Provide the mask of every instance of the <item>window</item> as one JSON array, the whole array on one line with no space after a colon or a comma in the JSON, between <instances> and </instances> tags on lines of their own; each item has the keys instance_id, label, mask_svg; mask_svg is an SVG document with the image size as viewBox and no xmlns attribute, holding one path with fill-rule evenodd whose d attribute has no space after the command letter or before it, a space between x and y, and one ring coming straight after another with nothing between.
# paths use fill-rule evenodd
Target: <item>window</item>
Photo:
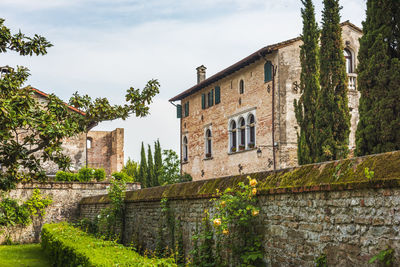
<instances>
[{"instance_id":1,"label":"window","mask_svg":"<svg viewBox=\"0 0 400 267\"><path fill-rule=\"evenodd\" d=\"M184 117L188 117L189 115L189 102L186 102L184 105Z\"/></svg>"},{"instance_id":2,"label":"window","mask_svg":"<svg viewBox=\"0 0 400 267\"><path fill-rule=\"evenodd\" d=\"M345 50L344 48L344 55L346 63L346 73L353 73L353 61L352 54L350 50L346 48Z\"/></svg>"},{"instance_id":3,"label":"window","mask_svg":"<svg viewBox=\"0 0 400 267\"><path fill-rule=\"evenodd\" d=\"M248 117L247 123L248 125L248 148L250 148L250 149L255 147L255 119L253 114L250 114Z\"/></svg>"},{"instance_id":4,"label":"window","mask_svg":"<svg viewBox=\"0 0 400 267\"><path fill-rule=\"evenodd\" d=\"M240 80L239 85L239 93L242 94L244 93L244 81L242 80Z\"/></svg>"},{"instance_id":5,"label":"window","mask_svg":"<svg viewBox=\"0 0 400 267\"><path fill-rule=\"evenodd\" d=\"M246 128L245 121L242 116L239 120L239 150L244 150L245 148L245 143L246 145L245 139L246 141L245 130Z\"/></svg>"},{"instance_id":6,"label":"window","mask_svg":"<svg viewBox=\"0 0 400 267\"><path fill-rule=\"evenodd\" d=\"M202 94L201 98L202 104L201 102L202 108L203 109L205 109L211 107L215 104L215 105L220 103L220 87L216 85L215 90L211 88L211 91ZM214 98L215 95L215 100Z\"/></svg>"},{"instance_id":7,"label":"window","mask_svg":"<svg viewBox=\"0 0 400 267\"><path fill-rule=\"evenodd\" d=\"M183 154L183 160L184 162L188 161L188 140L186 136L183 139L183 148L182 146L183 152L182 150Z\"/></svg>"},{"instance_id":8,"label":"window","mask_svg":"<svg viewBox=\"0 0 400 267\"><path fill-rule=\"evenodd\" d=\"M210 129L207 129L206 132L206 152L205 150L206 154L206 158L211 158L212 154L212 134Z\"/></svg>"},{"instance_id":9,"label":"window","mask_svg":"<svg viewBox=\"0 0 400 267\"><path fill-rule=\"evenodd\" d=\"M87 140L87 149L93 148L92 147L92 138L87 138L86 142Z\"/></svg>"},{"instance_id":10,"label":"window","mask_svg":"<svg viewBox=\"0 0 400 267\"><path fill-rule=\"evenodd\" d=\"M236 152L237 148L237 134L236 123L233 119L230 124L230 130L229 128L230 136L230 143L229 141L230 147L230 152Z\"/></svg>"},{"instance_id":11,"label":"window","mask_svg":"<svg viewBox=\"0 0 400 267\"><path fill-rule=\"evenodd\" d=\"M272 79L272 75L273 67L271 61L267 61L264 65L264 81L267 82L271 81Z\"/></svg>"}]
</instances>

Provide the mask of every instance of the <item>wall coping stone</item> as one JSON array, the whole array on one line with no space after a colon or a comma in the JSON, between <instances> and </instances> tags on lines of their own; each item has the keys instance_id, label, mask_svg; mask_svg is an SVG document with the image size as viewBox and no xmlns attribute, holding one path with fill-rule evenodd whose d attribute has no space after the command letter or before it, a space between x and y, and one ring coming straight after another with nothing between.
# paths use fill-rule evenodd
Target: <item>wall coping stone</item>
<instances>
[{"instance_id":1,"label":"wall coping stone","mask_svg":"<svg viewBox=\"0 0 400 267\"><path fill-rule=\"evenodd\" d=\"M136 191L130 191L126 193L126 202L138 202L159 201L163 198L174 199L194 199L209 198L213 197L217 189L222 191L229 187L233 187L242 181L246 181L248 176L255 178L259 183L257 192L261 195L291 193L297 193L321 191L348 190L371 188L377 188L400 187L400 151L384 153L348 159L306 165L274 171L269 171L210 179L141 189ZM81 200L80 204L94 204L109 203L110 201L106 195L88 197ZM374 177L369 181L365 176L365 168L374 171Z\"/></svg>"}]
</instances>

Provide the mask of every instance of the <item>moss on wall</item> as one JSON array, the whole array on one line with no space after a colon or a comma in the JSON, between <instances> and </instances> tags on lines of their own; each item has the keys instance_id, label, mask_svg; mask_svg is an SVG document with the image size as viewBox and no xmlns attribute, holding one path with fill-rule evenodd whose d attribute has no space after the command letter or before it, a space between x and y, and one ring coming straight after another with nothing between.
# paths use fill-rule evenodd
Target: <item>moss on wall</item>
<instances>
[{"instance_id":1,"label":"moss on wall","mask_svg":"<svg viewBox=\"0 0 400 267\"><path fill-rule=\"evenodd\" d=\"M229 187L235 186L241 181L245 181L248 175L259 181L259 190L260 194L267 193L298 192L306 191L329 190L338 190L371 187L391 187L400 185L400 151L386 153L337 161L308 165L276 171L254 173L250 174L212 179L192 182L182 183L127 192L126 197L126 202L155 201L162 198L179 199L185 199L211 197L216 191L216 189L223 190ZM103 196L84 198L80 204L104 203L107 202L107 198ZM368 180L365 176L365 168L375 172L374 179Z\"/></svg>"}]
</instances>

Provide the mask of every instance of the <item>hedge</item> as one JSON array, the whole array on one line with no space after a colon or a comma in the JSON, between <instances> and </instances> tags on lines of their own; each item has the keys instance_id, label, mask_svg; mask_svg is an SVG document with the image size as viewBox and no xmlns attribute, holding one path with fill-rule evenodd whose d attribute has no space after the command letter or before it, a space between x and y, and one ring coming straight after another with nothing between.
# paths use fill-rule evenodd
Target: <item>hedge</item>
<instances>
[{"instance_id":1,"label":"hedge","mask_svg":"<svg viewBox=\"0 0 400 267\"><path fill-rule=\"evenodd\" d=\"M80 266L84 267L105 266L177 266L172 259L166 259L148 258L139 254L130 248L117 243L96 238L79 229L65 223L60 223L56 224L44 224L41 235L42 240L41 245L44 251L52 262L54 266Z\"/></svg>"}]
</instances>

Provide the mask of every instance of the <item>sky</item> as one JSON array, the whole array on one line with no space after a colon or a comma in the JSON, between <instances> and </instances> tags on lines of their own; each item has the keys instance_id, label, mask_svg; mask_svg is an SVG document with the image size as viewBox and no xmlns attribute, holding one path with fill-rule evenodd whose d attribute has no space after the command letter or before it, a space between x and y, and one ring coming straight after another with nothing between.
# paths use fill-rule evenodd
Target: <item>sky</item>
<instances>
[{"instance_id":1,"label":"sky","mask_svg":"<svg viewBox=\"0 0 400 267\"><path fill-rule=\"evenodd\" d=\"M93 97L106 97L114 104L123 104L126 90L130 87L143 88L149 79L158 79L161 85L160 94L156 96L150 107L151 114L144 118L132 117L124 121L120 120L102 123L92 130L111 130L118 128L125 128L125 159L139 160L141 143L153 145L158 138L163 149L172 149L179 152L179 121L176 117L175 107L167 100L196 84L196 67L202 65L207 66L207 77L233 64L264 46L299 36L302 28L300 10L302 6L300 0L157 0L0 0L1 17L5 19L5 25L15 33L20 30L27 35L39 34L47 38L53 45L45 56L22 57L12 52L0 55L0 66L27 66L32 74L26 83L47 93L54 93L66 102L76 90L81 94L87 94ZM341 0L341 21L349 20L360 27L365 17L366 0ZM322 0L315 1L317 21L321 21Z\"/></svg>"}]
</instances>

